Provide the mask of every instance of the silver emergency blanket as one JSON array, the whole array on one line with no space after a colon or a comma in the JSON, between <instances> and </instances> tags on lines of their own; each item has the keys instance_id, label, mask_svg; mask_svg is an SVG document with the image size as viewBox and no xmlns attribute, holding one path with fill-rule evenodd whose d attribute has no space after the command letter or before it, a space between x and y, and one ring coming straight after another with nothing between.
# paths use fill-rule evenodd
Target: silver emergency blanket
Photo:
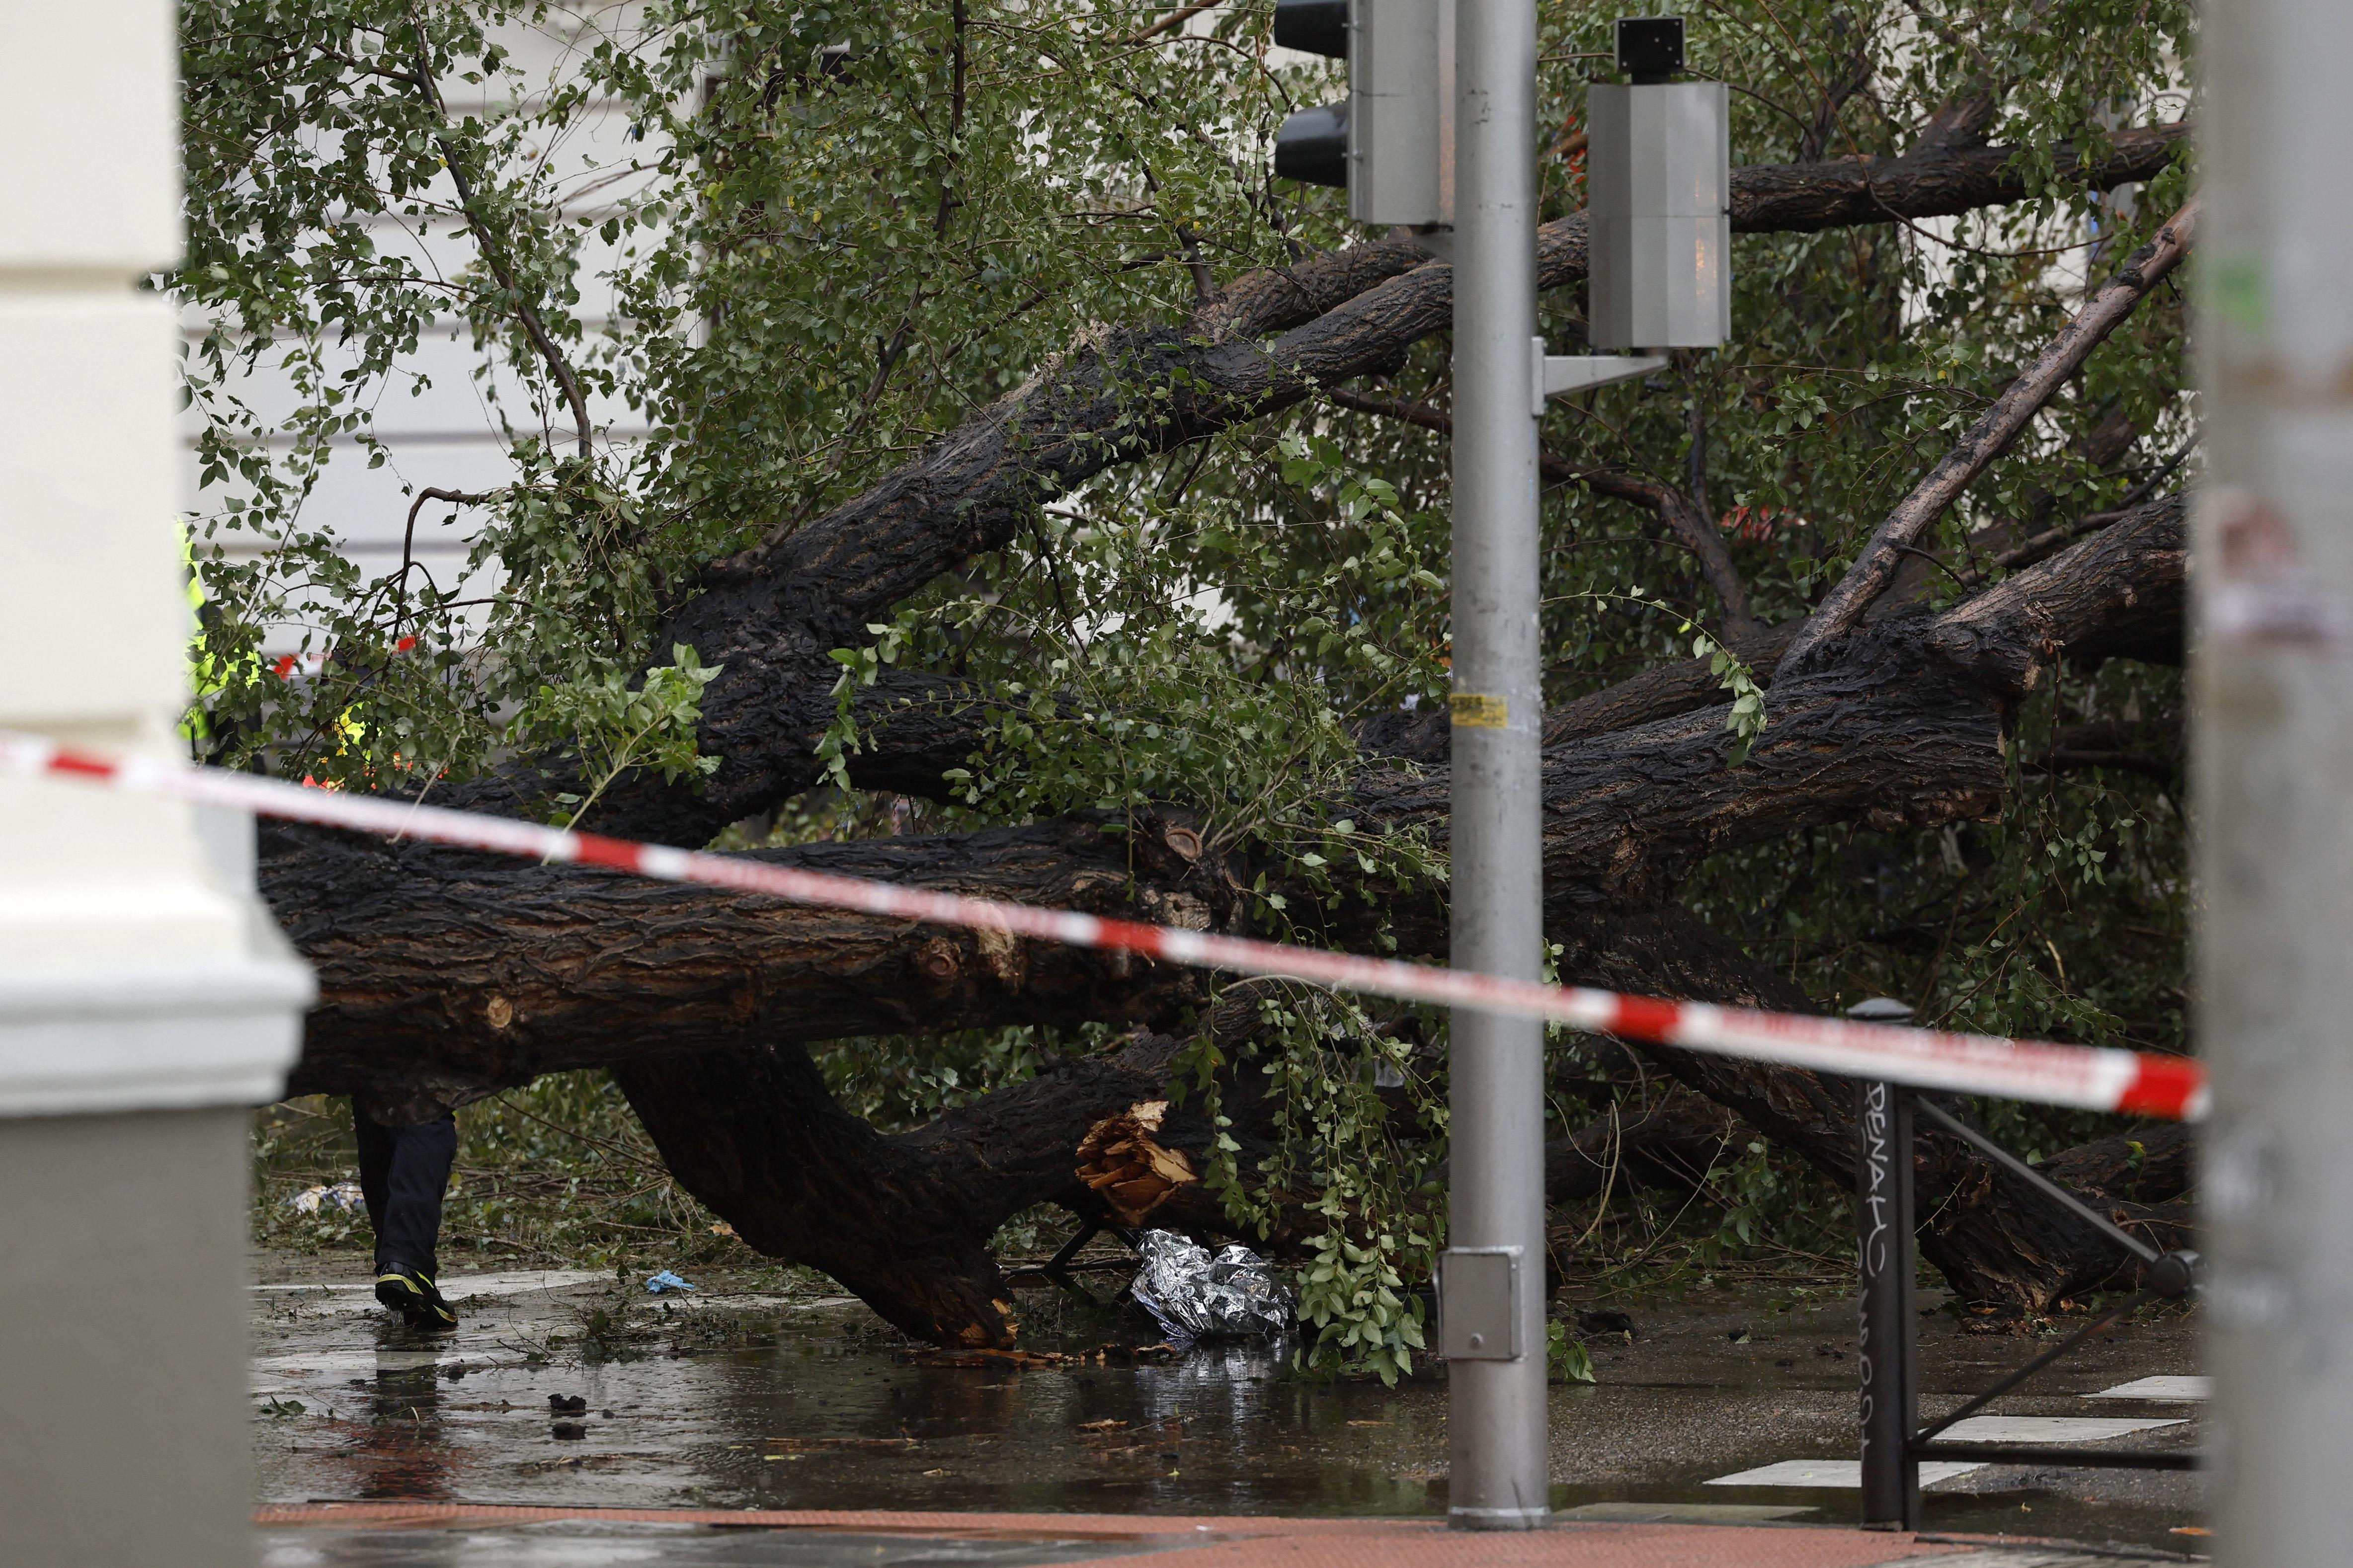
<instances>
[{"instance_id":1,"label":"silver emergency blanket","mask_svg":"<svg viewBox=\"0 0 2353 1568\"><path fill-rule=\"evenodd\" d=\"M1147 1229L1138 1240L1143 1266L1131 1289L1134 1298L1151 1313L1174 1344L1182 1349L1199 1340L1254 1338L1282 1333L1292 1324L1294 1308L1293 1295L1266 1260L1247 1247L1230 1245L1214 1253L1177 1233Z\"/></svg>"}]
</instances>

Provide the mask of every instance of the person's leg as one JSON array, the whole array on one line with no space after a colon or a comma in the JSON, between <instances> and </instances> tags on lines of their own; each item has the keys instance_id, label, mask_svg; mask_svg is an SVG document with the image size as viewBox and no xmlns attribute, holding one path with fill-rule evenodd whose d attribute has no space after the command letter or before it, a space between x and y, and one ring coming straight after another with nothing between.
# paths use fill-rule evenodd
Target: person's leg
<instances>
[{"instance_id":1,"label":"person's leg","mask_svg":"<svg viewBox=\"0 0 2353 1568\"><path fill-rule=\"evenodd\" d=\"M409 1264L431 1279L438 1273L438 1239L444 1198L458 1143L454 1117L446 1115L433 1121L387 1131L392 1147L386 1177L386 1202L384 1215L376 1229L378 1258Z\"/></svg>"},{"instance_id":2,"label":"person's leg","mask_svg":"<svg viewBox=\"0 0 2353 1568\"><path fill-rule=\"evenodd\" d=\"M356 1137L360 1182L373 1234L380 1238L384 1233L388 1202L388 1177L393 1160L395 1142L392 1131L369 1119L354 1098L352 1103L353 1120Z\"/></svg>"},{"instance_id":3,"label":"person's leg","mask_svg":"<svg viewBox=\"0 0 2353 1568\"><path fill-rule=\"evenodd\" d=\"M443 1200L458 1142L453 1117L447 1115L426 1122L390 1128L375 1121L354 1102L354 1122L359 1141L362 1185L375 1238L376 1297L381 1303L400 1312L412 1326L444 1330L456 1327L456 1314L436 1289L438 1238Z\"/></svg>"}]
</instances>

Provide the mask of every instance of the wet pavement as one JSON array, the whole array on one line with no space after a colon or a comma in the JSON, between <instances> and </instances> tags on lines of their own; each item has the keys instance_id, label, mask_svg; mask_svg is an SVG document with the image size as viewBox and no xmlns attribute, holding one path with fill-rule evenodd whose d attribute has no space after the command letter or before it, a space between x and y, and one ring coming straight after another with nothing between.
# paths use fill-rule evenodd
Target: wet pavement
<instances>
[{"instance_id":1,"label":"wet pavement","mask_svg":"<svg viewBox=\"0 0 2353 1568\"><path fill-rule=\"evenodd\" d=\"M639 1279L572 1273L450 1274L441 1282L465 1319L458 1335L426 1339L390 1322L369 1297L364 1258L262 1258L253 1300L254 1454L263 1503L419 1502L652 1510L881 1510L1064 1515L1434 1519L1445 1510L1445 1387L1437 1374L1396 1388L1300 1378L1276 1352L1209 1348L1167 1361L930 1365L855 1300L814 1292L784 1271L696 1278L696 1292L649 1298ZM1782 1460L1852 1461L1852 1300L1761 1285L1609 1304L1630 1315L1631 1335L1588 1328L1599 1383L1553 1389L1553 1506L1597 1530L1645 1519L1851 1525L1858 1502L1851 1487L1711 1484ZM631 1562L1009 1566L1106 1556L1105 1543L1024 1537L1012 1556L989 1555L981 1542L863 1532L853 1554L649 1522L581 1557L578 1521L542 1521L477 1531L438 1530L433 1556L404 1532L274 1526L264 1532L270 1568L319 1564ZM2198 1549L2197 1475L1990 1465L1936 1485L1926 1496L1926 1529ZM2104 1335L1994 1409L1999 1414L2170 1422L2093 1447L2194 1447L2200 1426L2197 1403L2089 1397L2137 1378L2197 1373L2193 1320L2172 1315ZM2015 1335L1970 1333L1942 1312L1921 1319L1926 1414L1938 1414L2038 1348ZM1051 1324L1059 1306L1029 1296L1039 1346L1070 1349L1152 1337L1143 1325L1109 1314ZM584 1414L554 1416L550 1394L585 1398ZM1134 1538L1120 1552L1161 1550Z\"/></svg>"}]
</instances>

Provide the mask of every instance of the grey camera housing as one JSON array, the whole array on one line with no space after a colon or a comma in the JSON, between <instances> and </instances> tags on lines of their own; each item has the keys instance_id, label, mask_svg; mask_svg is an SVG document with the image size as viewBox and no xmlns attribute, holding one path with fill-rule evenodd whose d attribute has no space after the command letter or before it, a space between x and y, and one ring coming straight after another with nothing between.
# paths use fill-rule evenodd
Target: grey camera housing
<instances>
[{"instance_id":1,"label":"grey camera housing","mask_svg":"<svg viewBox=\"0 0 2353 1568\"><path fill-rule=\"evenodd\" d=\"M1721 82L1593 85L1588 100L1589 342L1598 350L1714 347L1727 340L1730 327L1728 90Z\"/></svg>"}]
</instances>

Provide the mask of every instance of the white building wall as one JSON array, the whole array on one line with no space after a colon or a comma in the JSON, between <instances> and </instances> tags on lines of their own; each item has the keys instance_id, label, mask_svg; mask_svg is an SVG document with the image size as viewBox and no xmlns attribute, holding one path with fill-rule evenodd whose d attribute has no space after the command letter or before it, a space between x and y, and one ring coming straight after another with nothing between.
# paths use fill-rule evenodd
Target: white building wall
<instances>
[{"instance_id":1,"label":"white building wall","mask_svg":"<svg viewBox=\"0 0 2353 1568\"><path fill-rule=\"evenodd\" d=\"M390 376L369 389L375 435L389 451L383 466L369 467L370 451L353 437L339 437L299 516L300 528L331 531L366 581L393 574L400 569L408 514L417 491L430 488L479 493L501 487L514 477L510 450L516 437L542 433L526 384L511 367L498 363L487 383L476 377L487 356L454 315L437 325ZM555 174L565 217L582 225L577 279L580 319L593 339L612 322L611 288L601 280L620 257L593 230L617 205L642 192L653 176L629 169L659 159L659 142L630 140L631 114L607 100L584 105L556 139L539 150ZM500 37L536 94L565 81L581 54L607 32L628 38L640 5L629 2L557 8L542 26L510 28ZM411 558L444 589L463 585L470 598L497 592L496 565L469 580L463 567L480 517L473 509L429 500L417 516ZM419 237L393 217L366 219L378 250L417 259L427 272L448 276L479 264L473 241L443 228ZM257 369L228 389L272 425L281 424L298 405L294 383L267 352ZM191 409L181 419L183 507L200 521L220 510L225 492L200 489L196 447L202 417ZM644 415L620 402L590 397L591 423L599 449L623 448L648 434ZM497 108L483 89L454 80L441 84L450 115L482 114ZM224 529L215 538L238 562L263 556L267 542L253 534ZM264 650L273 656L299 651L307 625L298 617L273 627ZM576 439L571 416L558 400L547 434L567 452ZM182 333L191 347L205 339L211 322L192 310L183 314ZM412 374L430 379L422 395L410 395ZM281 455L295 444L290 434L270 442ZM454 205L454 192L444 187L438 198ZM621 244L646 247L643 233Z\"/></svg>"}]
</instances>

